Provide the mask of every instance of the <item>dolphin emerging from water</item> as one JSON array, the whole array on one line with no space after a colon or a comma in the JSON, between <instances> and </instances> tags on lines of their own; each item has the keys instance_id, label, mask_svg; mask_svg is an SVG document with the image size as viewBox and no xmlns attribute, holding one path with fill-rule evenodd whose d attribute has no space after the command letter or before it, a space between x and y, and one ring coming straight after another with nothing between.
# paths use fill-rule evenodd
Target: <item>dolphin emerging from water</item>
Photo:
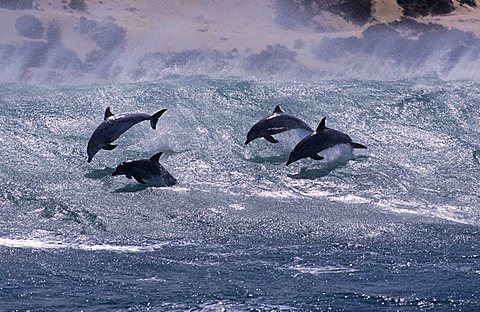
<instances>
[{"instance_id":1,"label":"dolphin emerging from water","mask_svg":"<svg viewBox=\"0 0 480 312\"><path fill-rule=\"evenodd\" d=\"M286 131L294 129L303 129L313 133L313 130L304 122L298 118L288 114L284 113L281 109L279 105L277 105L274 110L272 115L263 119L258 122L249 130L245 144L247 144L256 139L262 137L268 141L272 143L278 143L279 141L275 139L272 135L274 135Z\"/></svg>"},{"instance_id":2,"label":"dolphin emerging from water","mask_svg":"<svg viewBox=\"0 0 480 312\"><path fill-rule=\"evenodd\" d=\"M107 107L104 116L104 120L95 130L89 140L87 148L88 162L90 162L96 153L102 149L109 150L116 149L117 145L110 144L114 141L122 134L134 125L142 121L149 120L152 128L155 129L159 118L167 109L163 109L152 115L144 113L124 113L115 115L111 112L110 107Z\"/></svg>"},{"instance_id":3,"label":"dolphin emerging from water","mask_svg":"<svg viewBox=\"0 0 480 312\"><path fill-rule=\"evenodd\" d=\"M129 179L133 177L137 182L150 186L159 186L157 187L171 186L177 183L176 179L159 163L159 159L163 152L159 152L151 157L150 159L130 160L124 162L118 166L112 174L111 176L124 175Z\"/></svg>"},{"instance_id":4,"label":"dolphin emerging from water","mask_svg":"<svg viewBox=\"0 0 480 312\"><path fill-rule=\"evenodd\" d=\"M292 151L286 164L287 166L296 161L305 158L311 158L315 160L321 160L325 158L317 154L320 152L338 144L347 144L354 148L366 149L367 147L361 144L352 142L351 138L348 135L336 130L328 128L325 125L326 118L324 117L315 131L298 143Z\"/></svg>"}]
</instances>

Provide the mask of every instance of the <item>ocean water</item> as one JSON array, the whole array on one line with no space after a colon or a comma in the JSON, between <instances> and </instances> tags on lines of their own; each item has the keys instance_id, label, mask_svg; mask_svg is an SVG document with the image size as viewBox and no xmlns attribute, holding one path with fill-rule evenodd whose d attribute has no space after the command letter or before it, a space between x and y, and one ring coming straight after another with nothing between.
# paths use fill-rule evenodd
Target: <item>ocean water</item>
<instances>
[{"instance_id":1,"label":"ocean water","mask_svg":"<svg viewBox=\"0 0 480 312\"><path fill-rule=\"evenodd\" d=\"M374 81L338 80L315 82L285 82L184 75L167 77L154 82L53 87L2 83L0 90L0 311L82 311L454 311L480 311L480 126L480 85L474 82L421 79L405 81ZM354 141L368 146L366 151L339 146L325 152L326 161L302 160L286 167L289 152L304 135L295 131L278 135L278 145L259 139L245 146L246 133L255 122L271 113L276 104L315 127L324 116L328 126L349 134ZM101 151L87 164L86 144L109 105L113 112L153 112L167 108L154 131L146 121L134 126L115 142L119 145L114 151ZM110 176L116 166L127 159L147 158L162 150L161 163L179 182L171 188L146 188L122 176Z\"/></svg>"}]
</instances>

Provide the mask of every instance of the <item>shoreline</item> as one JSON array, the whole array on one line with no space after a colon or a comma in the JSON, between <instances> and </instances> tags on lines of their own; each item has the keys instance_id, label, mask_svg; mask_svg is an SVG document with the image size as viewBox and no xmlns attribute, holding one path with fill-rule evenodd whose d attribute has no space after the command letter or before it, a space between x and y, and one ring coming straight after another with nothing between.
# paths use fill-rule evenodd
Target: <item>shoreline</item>
<instances>
[{"instance_id":1,"label":"shoreline","mask_svg":"<svg viewBox=\"0 0 480 312\"><path fill-rule=\"evenodd\" d=\"M34 9L12 10L0 8L0 18L5 21L6 26L0 39L0 47L17 48L20 52L26 44L45 45L34 48L33 54L40 49L51 49L51 43L44 38L30 38L20 35L15 24L19 17L30 15L40 20L47 32L53 21L61 28L61 53L75 55L77 59L69 63L52 66L46 69L76 71L77 62L96 70L108 67L111 72L121 67L133 72L144 57L156 53L163 56L162 62L169 62L167 55L176 55L191 51L206 51L207 55L216 51L227 59L232 55L242 54L240 63L253 59L268 62L271 55L283 57L283 62L290 62L299 68L304 67L316 71L325 71L324 61L315 54L321 42L362 37L364 32L373 26L399 22L402 18L401 9L394 0L374 0L371 20L361 26L340 16L324 11L305 24L300 24L290 28L280 25L276 2L267 0L227 1L219 3L207 0L191 1L166 0L156 5L144 0L85 1L86 7L85 11L69 9L62 1L34 1ZM471 33L480 39L480 9L457 5L456 10L449 15L419 17L411 20L424 25L437 24L445 27ZM23 63L22 55L3 66L9 74L26 77L22 70L28 69L32 72L44 71L44 66L27 66ZM49 54L43 63L53 63ZM108 79L113 73L102 74Z\"/></svg>"}]
</instances>

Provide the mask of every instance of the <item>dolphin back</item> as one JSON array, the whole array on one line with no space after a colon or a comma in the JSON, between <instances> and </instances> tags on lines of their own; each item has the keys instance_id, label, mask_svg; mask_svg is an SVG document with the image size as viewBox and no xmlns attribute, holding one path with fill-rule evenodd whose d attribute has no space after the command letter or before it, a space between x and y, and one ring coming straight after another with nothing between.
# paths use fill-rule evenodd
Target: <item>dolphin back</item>
<instances>
[{"instance_id":1,"label":"dolphin back","mask_svg":"<svg viewBox=\"0 0 480 312\"><path fill-rule=\"evenodd\" d=\"M292 115L284 113L276 114L269 117L260 121L259 123L263 123L264 127L268 128L270 130L275 129L279 129L278 133L280 132L287 131L295 129L303 129L313 133L313 129L301 119ZM271 133L274 134L276 133Z\"/></svg>"}]
</instances>

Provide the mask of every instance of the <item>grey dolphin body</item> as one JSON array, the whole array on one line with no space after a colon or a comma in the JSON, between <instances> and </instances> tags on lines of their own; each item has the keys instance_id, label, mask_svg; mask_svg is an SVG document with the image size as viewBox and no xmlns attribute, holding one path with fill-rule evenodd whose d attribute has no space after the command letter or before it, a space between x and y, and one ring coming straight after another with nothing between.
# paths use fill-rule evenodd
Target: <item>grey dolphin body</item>
<instances>
[{"instance_id":1,"label":"grey dolphin body","mask_svg":"<svg viewBox=\"0 0 480 312\"><path fill-rule=\"evenodd\" d=\"M112 174L111 176L124 175L129 179L133 177L137 182L150 186L157 186L162 187L167 186L171 186L177 183L176 179L159 163L159 159L162 154L162 152L153 155L150 159L130 160L126 161L119 165Z\"/></svg>"},{"instance_id":2,"label":"grey dolphin body","mask_svg":"<svg viewBox=\"0 0 480 312\"><path fill-rule=\"evenodd\" d=\"M278 143L278 141L271 135L273 135L286 131L294 129L303 129L313 133L313 130L304 122L298 118L288 114L284 113L278 105L277 105L274 110L272 115L263 119L258 122L249 130L245 144L247 144L256 139L262 137L268 141L272 143Z\"/></svg>"},{"instance_id":3,"label":"grey dolphin body","mask_svg":"<svg viewBox=\"0 0 480 312\"><path fill-rule=\"evenodd\" d=\"M354 143L348 135L336 130L325 127L325 118L323 118L316 130L297 144L290 154L286 166L298 160L305 158L311 158L315 160L321 160L325 157L318 155L319 152L339 144L348 144L354 148L359 148L366 149L366 146L358 143Z\"/></svg>"},{"instance_id":4,"label":"grey dolphin body","mask_svg":"<svg viewBox=\"0 0 480 312\"><path fill-rule=\"evenodd\" d=\"M105 111L104 120L95 130L89 140L87 146L88 162L90 162L96 153L102 149L109 150L113 150L117 145L110 144L114 141L122 134L134 125L145 120L150 120L151 127L155 130L159 118L167 109L163 109L152 115L144 113L132 113L112 114L108 106Z\"/></svg>"}]
</instances>

